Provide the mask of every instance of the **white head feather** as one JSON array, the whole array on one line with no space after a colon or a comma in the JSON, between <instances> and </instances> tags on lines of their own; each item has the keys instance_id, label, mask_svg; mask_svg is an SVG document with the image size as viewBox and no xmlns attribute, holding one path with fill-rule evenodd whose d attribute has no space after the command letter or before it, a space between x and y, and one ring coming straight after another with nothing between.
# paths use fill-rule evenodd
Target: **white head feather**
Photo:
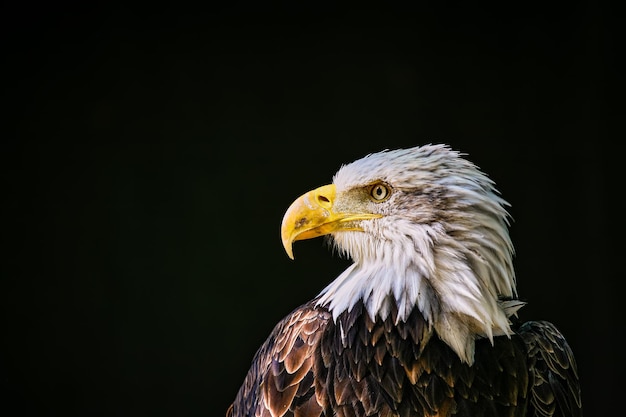
<instances>
[{"instance_id":1,"label":"white head feather","mask_svg":"<svg viewBox=\"0 0 626 417\"><path fill-rule=\"evenodd\" d=\"M509 318L523 303L501 301L516 297L515 278L512 262L513 248L508 232L507 202L499 196L493 182L473 164L445 145L427 145L419 147L375 153L340 168L333 180L337 190L336 209L342 209L341 204L351 204L346 196L353 190L379 181L391 186L391 196L384 202L367 202L367 210L384 215L378 219L361 221L359 225L364 231L344 231L331 234L337 248L355 262L320 293L318 304L327 306L336 318L361 300L372 319L388 317L393 302L398 308L397 321L404 321L416 307L439 336L466 362L473 363L475 338L511 334Z\"/></svg>"}]
</instances>

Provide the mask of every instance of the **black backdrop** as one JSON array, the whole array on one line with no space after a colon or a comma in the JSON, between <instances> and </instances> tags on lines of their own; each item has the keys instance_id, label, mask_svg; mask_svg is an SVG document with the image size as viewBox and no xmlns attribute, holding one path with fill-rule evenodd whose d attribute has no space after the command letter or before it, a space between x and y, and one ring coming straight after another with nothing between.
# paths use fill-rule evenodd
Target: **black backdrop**
<instances>
[{"instance_id":1,"label":"black backdrop","mask_svg":"<svg viewBox=\"0 0 626 417\"><path fill-rule=\"evenodd\" d=\"M11 398L0 407L17 407L13 415L223 415L242 381L252 355L281 317L313 296L349 263L334 256L319 239L295 244L296 262L288 259L281 246L278 229L285 209L300 193L330 181L337 167L374 151L441 141L463 151L492 177L511 206L520 297L528 301L521 318L553 320L563 331L577 355L587 414L606 415L622 381L623 361L618 358L618 284L623 278L623 250L616 237L622 225L621 189L617 128L615 11L594 2L575 2L563 7L516 2L517 8L464 6L448 3L444 6L339 9L329 5L269 7L236 5L205 10L186 8L88 6L11 6L2 13L5 103L2 153L3 225L1 374L4 391Z\"/></svg>"}]
</instances>

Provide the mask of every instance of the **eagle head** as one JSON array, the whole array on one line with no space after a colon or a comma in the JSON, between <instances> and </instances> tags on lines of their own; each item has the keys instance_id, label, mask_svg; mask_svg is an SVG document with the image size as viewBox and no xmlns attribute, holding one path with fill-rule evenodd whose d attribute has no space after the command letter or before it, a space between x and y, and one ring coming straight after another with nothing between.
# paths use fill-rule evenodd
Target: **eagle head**
<instances>
[{"instance_id":1,"label":"eagle head","mask_svg":"<svg viewBox=\"0 0 626 417\"><path fill-rule=\"evenodd\" d=\"M378 152L341 167L334 176L333 182L302 195L289 207L283 219L281 230L282 241L288 255L293 258L292 245L294 241L327 235L340 252L355 262L320 293L317 303L329 309L335 319L344 311L349 311L361 300L372 320L388 320L393 310L395 322L406 320L416 307L439 337L451 347L464 362L473 363L475 338L511 334L509 318L523 303L511 300L516 297L515 278L512 261L513 248L508 232L509 216L506 210L507 202L499 196L494 184L477 166L446 145L427 145L413 148Z\"/></svg>"}]
</instances>

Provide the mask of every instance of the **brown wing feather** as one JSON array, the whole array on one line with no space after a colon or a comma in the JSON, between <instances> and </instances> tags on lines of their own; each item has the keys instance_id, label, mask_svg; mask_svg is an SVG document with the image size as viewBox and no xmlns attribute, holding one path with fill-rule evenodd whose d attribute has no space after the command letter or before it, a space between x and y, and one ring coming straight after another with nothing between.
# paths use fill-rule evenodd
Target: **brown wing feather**
<instances>
[{"instance_id":1,"label":"brown wing feather","mask_svg":"<svg viewBox=\"0 0 626 417\"><path fill-rule=\"evenodd\" d=\"M284 417L318 417L322 415L322 407L315 393L313 373L314 354L322 333L331 317L327 310L316 308L312 302L299 307L277 324L268 338L255 355L251 367L235 400L226 413L227 417Z\"/></svg>"},{"instance_id":2,"label":"brown wing feather","mask_svg":"<svg viewBox=\"0 0 626 417\"><path fill-rule=\"evenodd\" d=\"M581 395L577 367L572 350L561 333L551 323L543 321L532 321L524 323L518 331L527 346L531 383L530 389L531 391L529 407L533 410L528 414L542 417L582 417Z\"/></svg>"},{"instance_id":3,"label":"brown wing feather","mask_svg":"<svg viewBox=\"0 0 626 417\"><path fill-rule=\"evenodd\" d=\"M308 304L297 309L279 323L255 356L252 365L234 402L227 412L227 417L306 417L425 416L490 416L581 417L580 389L575 361L571 350L558 330L546 322L527 322L518 329L519 336L495 338L493 344L487 339L476 340L476 361L473 367L461 362L453 351L438 338L432 336L419 312L412 313L407 322L391 326L385 321L372 322L358 303L351 311L340 315L335 324L327 310Z\"/></svg>"}]
</instances>

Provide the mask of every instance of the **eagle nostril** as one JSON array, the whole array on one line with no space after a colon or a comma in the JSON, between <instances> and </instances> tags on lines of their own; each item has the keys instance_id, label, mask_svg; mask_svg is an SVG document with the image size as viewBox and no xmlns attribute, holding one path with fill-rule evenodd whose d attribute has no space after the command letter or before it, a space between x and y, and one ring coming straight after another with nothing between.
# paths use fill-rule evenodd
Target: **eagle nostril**
<instances>
[{"instance_id":1,"label":"eagle nostril","mask_svg":"<svg viewBox=\"0 0 626 417\"><path fill-rule=\"evenodd\" d=\"M317 194L316 196L317 204L321 207L325 209L329 209L332 205L331 199L323 194Z\"/></svg>"}]
</instances>

